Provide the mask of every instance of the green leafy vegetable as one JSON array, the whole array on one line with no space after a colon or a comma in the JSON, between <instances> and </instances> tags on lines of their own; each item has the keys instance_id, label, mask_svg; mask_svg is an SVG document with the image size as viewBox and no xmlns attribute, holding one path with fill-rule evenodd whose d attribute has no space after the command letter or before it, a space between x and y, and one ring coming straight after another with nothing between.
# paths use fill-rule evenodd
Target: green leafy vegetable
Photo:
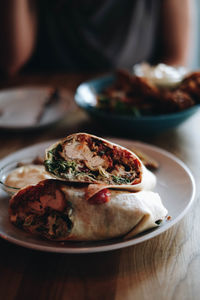
<instances>
[{"instance_id":1,"label":"green leafy vegetable","mask_svg":"<svg viewBox=\"0 0 200 300\"><path fill-rule=\"evenodd\" d=\"M126 184L131 182L132 181L128 178L124 178L119 176L112 175L112 178L115 183L120 184Z\"/></svg>"},{"instance_id":2,"label":"green leafy vegetable","mask_svg":"<svg viewBox=\"0 0 200 300\"><path fill-rule=\"evenodd\" d=\"M44 163L46 170L51 173L59 176L64 173L67 173L71 171L75 171L76 166L76 162L72 161L66 161L63 159L61 157L58 152L60 149L59 144L55 149L49 151L47 156L48 156L49 159L45 160Z\"/></svg>"}]
</instances>

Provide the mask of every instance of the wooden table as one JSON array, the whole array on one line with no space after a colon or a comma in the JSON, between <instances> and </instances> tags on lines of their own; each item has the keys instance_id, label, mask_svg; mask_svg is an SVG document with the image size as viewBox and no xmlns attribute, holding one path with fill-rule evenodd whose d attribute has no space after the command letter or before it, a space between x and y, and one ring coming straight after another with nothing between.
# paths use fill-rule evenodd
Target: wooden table
<instances>
[{"instance_id":1,"label":"wooden table","mask_svg":"<svg viewBox=\"0 0 200 300\"><path fill-rule=\"evenodd\" d=\"M165 299L181 300L200 299L200 217L199 188L197 184L197 194L194 202L188 214L177 224L163 234L141 244L122 249L109 252L92 254L59 254L40 252L20 247L0 239L0 299L30 299L92 299L115 299L119 300L146 299L160 300ZM50 129L33 132L16 132L16 133L1 131L0 136L1 145L0 150L0 159L17 150L35 143L66 136L70 133L84 130L93 133L101 135L109 135L102 128L91 123L86 114L76 107L74 112L64 121ZM200 182L200 113L197 114L177 129L155 137L142 138L142 141L159 146L173 153L187 164L195 176L196 182ZM39 84L48 84L60 87L65 87L69 90L69 94L72 98L75 89L80 82L91 77L88 73L84 75L64 74L55 74L53 75L22 75L11 80L1 81L0 88L22 85ZM134 135L128 137L134 140Z\"/></svg>"}]
</instances>

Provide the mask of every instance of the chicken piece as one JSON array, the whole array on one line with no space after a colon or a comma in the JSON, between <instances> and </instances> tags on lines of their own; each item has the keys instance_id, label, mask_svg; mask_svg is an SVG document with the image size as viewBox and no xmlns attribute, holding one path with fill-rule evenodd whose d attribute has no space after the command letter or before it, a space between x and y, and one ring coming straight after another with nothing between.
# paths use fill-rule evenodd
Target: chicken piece
<instances>
[{"instance_id":1,"label":"chicken piece","mask_svg":"<svg viewBox=\"0 0 200 300\"><path fill-rule=\"evenodd\" d=\"M159 99L158 108L159 112L162 113L171 113L181 111L186 109L194 105L195 103L193 99L186 93L178 89L179 90L171 91L164 91L161 98Z\"/></svg>"},{"instance_id":2,"label":"chicken piece","mask_svg":"<svg viewBox=\"0 0 200 300\"><path fill-rule=\"evenodd\" d=\"M113 84L106 89L103 94L98 96L98 101L100 109L101 108L109 111L113 111L119 113L123 113L127 114L140 112L144 114L148 114L154 112L154 105L157 105L156 100L160 98L160 93L159 89L148 80L149 79L139 77L132 74L125 70L120 70L116 72L116 79Z\"/></svg>"},{"instance_id":3,"label":"chicken piece","mask_svg":"<svg viewBox=\"0 0 200 300\"><path fill-rule=\"evenodd\" d=\"M180 90L190 95L195 101L199 103L200 101L200 72L193 72L184 79L179 87Z\"/></svg>"},{"instance_id":4,"label":"chicken piece","mask_svg":"<svg viewBox=\"0 0 200 300\"><path fill-rule=\"evenodd\" d=\"M149 80L145 78L143 78L133 75L127 71L123 70L119 70L117 73L117 77L115 86L118 90L120 89L126 92L126 96L130 96L142 98L157 98L160 94L159 90L155 85L151 84Z\"/></svg>"}]
</instances>

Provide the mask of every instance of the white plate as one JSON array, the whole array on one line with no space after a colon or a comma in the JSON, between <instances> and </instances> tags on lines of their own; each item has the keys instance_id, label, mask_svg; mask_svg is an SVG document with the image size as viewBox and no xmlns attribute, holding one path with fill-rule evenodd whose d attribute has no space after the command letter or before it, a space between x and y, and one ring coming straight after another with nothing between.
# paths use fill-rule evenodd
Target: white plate
<instances>
[{"instance_id":1,"label":"white plate","mask_svg":"<svg viewBox=\"0 0 200 300\"><path fill-rule=\"evenodd\" d=\"M45 86L41 87L34 86L25 87L13 88L5 90L0 91L0 128L5 129L19 130L24 129L35 129L51 125L61 120L72 108L73 102L69 93L66 89L59 89L59 100L50 106L46 108L40 120L38 122L38 116L40 113L42 107L53 89L54 88Z\"/></svg>"},{"instance_id":2,"label":"white plate","mask_svg":"<svg viewBox=\"0 0 200 300\"><path fill-rule=\"evenodd\" d=\"M122 248L140 243L150 239L160 234L170 228L182 218L188 210L194 198L195 192L195 185L193 177L191 173L184 163L183 163L173 155L159 148L138 142L134 142L123 140L112 139L112 141L128 147L136 147L159 162L160 168L156 171L157 181L157 185L155 189L160 195L166 208L168 209L169 214L172 218L171 221L166 222L158 228L146 232L129 240L117 239L107 241L95 242L53 242L40 239L29 234L15 227L9 222L8 213L8 197L2 190L0 200L0 236L4 239L15 244L29 248L42 251L64 253L86 253L107 251ZM8 156L4 159L0 161L0 168L10 162L35 155L44 156L44 150L55 141L47 142L35 145L16 152Z\"/></svg>"}]
</instances>

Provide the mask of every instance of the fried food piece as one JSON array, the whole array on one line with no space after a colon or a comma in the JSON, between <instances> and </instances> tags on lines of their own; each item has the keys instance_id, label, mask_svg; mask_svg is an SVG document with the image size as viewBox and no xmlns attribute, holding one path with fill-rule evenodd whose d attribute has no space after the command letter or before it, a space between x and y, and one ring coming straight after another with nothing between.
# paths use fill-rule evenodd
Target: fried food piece
<instances>
[{"instance_id":1,"label":"fried food piece","mask_svg":"<svg viewBox=\"0 0 200 300\"><path fill-rule=\"evenodd\" d=\"M104 91L103 97L101 100L102 94L98 99L99 107L106 110L113 112L138 115L142 114L145 115L154 115L178 112L186 109L196 104L195 101L199 101L200 97L200 72L193 73L184 79L179 88L174 90L164 89L160 89L154 85L146 78L136 76L125 70L118 70L116 73L116 79L114 83Z\"/></svg>"},{"instance_id":2,"label":"fried food piece","mask_svg":"<svg viewBox=\"0 0 200 300\"><path fill-rule=\"evenodd\" d=\"M133 75L127 71L123 70L116 71L116 79L114 83L103 92L103 94L98 96L99 107L106 110L129 114L132 113L136 113L135 109L142 113L147 114L154 112L154 105L158 105L156 101L160 96L160 92L158 88L150 83L146 78L141 78L137 76Z\"/></svg>"},{"instance_id":3,"label":"fried food piece","mask_svg":"<svg viewBox=\"0 0 200 300\"><path fill-rule=\"evenodd\" d=\"M130 94L130 95L139 97L144 98L156 98L158 97L160 93L157 87L150 83L149 79L139 77L131 74L124 70L120 70L116 72L117 76L117 79L116 86L121 89L122 89Z\"/></svg>"},{"instance_id":4,"label":"fried food piece","mask_svg":"<svg viewBox=\"0 0 200 300\"><path fill-rule=\"evenodd\" d=\"M194 105L195 103L191 96L184 92L178 89L179 90L171 91L167 91L163 92L162 96L159 101L159 109L161 113L169 113L181 111L186 109Z\"/></svg>"},{"instance_id":5,"label":"fried food piece","mask_svg":"<svg viewBox=\"0 0 200 300\"><path fill-rule=\"evenodd\" d=\"M196 102L200 102L200 72L193 72L184 79L179 87L180 90L190 95Z\"/></svg>"}]
</instances>

